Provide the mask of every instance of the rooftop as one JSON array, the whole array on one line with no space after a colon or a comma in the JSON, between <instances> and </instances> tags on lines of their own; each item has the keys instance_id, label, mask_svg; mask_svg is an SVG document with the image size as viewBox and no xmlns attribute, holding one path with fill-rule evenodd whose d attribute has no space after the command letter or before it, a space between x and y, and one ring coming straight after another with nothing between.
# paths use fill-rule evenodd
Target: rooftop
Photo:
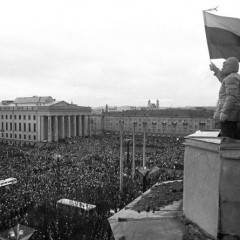
<instances>
[{"instance_id":1,"label":"rooftop","mask_svg":"<svg viewBox=\"0 0 240 240\"><path fill-rule=\"evenodd\" d=\"M54 101L54 100L51 96L37 97L39 96L35 96L31 97L22 97L16 98L12 104L16 105L17 103L17 105L28 104L32 104L39 105L49 103Z\"/></svg>"},{"instance_id":2,"label":"rooftop","mask_svg":"<svg viewBox=\"0 0 240 240\"><path fill-rule=\"evenodd\" d=\"M175 108L167 108L169 109L149 110L130 110L119 112L105 112L104 114L107 116L111 116L126 117L131 116L131 117L135 116L148 117L148 116L155 117L161 116L162 117L174 117L172 118L181 117L199 117L212 118L213 116L213 110L205 108L197 109Z\"/></svg>"},{"instance_id":3,"label":"rooftop","mask_svg":"<svg viewBox=\"0 0 240 240\"><path fill-rule=\"evenodd\" d=\"M182 181L169 181L156 184L153 187L137 198L123 209L118 212L108 219L112 229L112 231L116 240L129 240L127 239L136 240L154 240L158 239L167 240L210 240L211 238L206 235L203 231L188 221L183 216L182 206L183 204L182 197L183 185Z\"/></svg>"}]
</instances>

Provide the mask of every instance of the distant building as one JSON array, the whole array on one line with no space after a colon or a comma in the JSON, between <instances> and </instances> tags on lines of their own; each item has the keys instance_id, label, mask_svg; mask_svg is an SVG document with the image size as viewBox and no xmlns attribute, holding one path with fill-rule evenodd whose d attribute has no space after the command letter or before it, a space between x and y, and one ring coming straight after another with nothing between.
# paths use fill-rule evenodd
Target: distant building
<instances>
[{"instance_id":1,"label":"distant building","mask_svg":"<svg viewBox=\"0 0 240 240\"><path fill-rule=\"evenodd\" d=\"M104 115L105 115L103 111L100 113L92 113L92 114L90 118L91 119L90 122L91 123L90 127L91 129L91 133L95 135L99 135L104 134Z\"/></svg>"},{"instance_id":2,"label":"distant building","mask_svg":"<svg viewBox=\"0 0 240 240\"><path fill-rule=\"evenodd\" d=\"M12 144L33 144L43 142L48 142L59 141L59 139L68 138L76 136L81 136L90 135L90 120L91 108L79 106L62 101L57 101L50 96L44 97L39 97L35 96L31 97L16 98L15 101L3 101L0 105L0 141Z\"/></svg>"},{"instance_id":3,"label":"distant building","mask_svg":"<svg viewBox=\"0 0 240 240\"><path fill-rule=\"evenodd\" d=\"M151 102L149 99L148 102L147 109L151 110L158 109L159 109L159 100L156 101L156 104Z\"/></svg>"},{"instance_id":4,"label":"distant building","mask_svg":"<svg viewBox=\"0 0 240 240\"><path fill-rule=\"evenodd\" d=\"M119 128L120 120L124 122L123 126L124 132L128 133L132 133L134 127L136 134L141 133L145 130L148 134L155 135L170 135L185 136L195 132L198 130L205 130L203 131L211 130L215 128L215 122L213 119L213 110L205 108L194 108L190 109L180 108L167 108L169 109L149 110L138 110L118 112L104 112L100 114L96 114L91 116L91 133L100 133L99 134L104 132L115 133L119 132ZM143 123L146 123L145 127Z\"/></svg>"}]
</instances>

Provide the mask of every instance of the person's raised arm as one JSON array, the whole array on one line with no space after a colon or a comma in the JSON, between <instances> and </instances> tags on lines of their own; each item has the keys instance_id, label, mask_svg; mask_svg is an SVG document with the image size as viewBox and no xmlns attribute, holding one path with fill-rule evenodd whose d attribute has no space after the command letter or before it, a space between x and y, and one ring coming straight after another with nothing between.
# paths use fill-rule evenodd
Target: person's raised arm
<instances>
[{"instance_id":1,"label":"person's raised arm","mask_svg":"<svg viewBox=\"0 0 240 240\"><path fill-rule=\"evenodd\" d=\"M223 80L221 73L221 71L215 64L211 62L211 64L209 66L211 71L213 71L215 76L216 76L221 83Z\"/></svg>"}]
</instances>

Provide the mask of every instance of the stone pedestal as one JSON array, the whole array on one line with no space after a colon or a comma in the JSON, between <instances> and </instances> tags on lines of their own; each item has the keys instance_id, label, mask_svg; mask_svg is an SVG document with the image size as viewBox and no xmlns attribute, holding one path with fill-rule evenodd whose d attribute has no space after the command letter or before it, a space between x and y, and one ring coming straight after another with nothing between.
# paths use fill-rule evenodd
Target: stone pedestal
<instances>
[{"instance_id":1,"label":"stone pedestal","mask_svg":"<svg viewBox=\"0 0 240 240\"><path fill-rule=\"evenodd\" d=\"M208 234L217 240L218 234L240 237L240 141L238 140L224 139L216 137L213 132L208 134L203 132L202 134L194 134L187 137L185 144L186 144L184 162L184 185L183 210L185 217L196 224Z\"/></svg>"}]
</instances>

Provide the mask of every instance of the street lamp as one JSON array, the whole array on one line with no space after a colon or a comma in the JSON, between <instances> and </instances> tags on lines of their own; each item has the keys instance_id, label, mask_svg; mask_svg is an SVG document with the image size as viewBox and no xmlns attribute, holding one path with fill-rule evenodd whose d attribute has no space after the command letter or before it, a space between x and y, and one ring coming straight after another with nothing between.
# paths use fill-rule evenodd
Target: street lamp
<instances>
[{"instance_id":1,"label":"street lamp","mask_svg":"<svg viewBox=\"0 0 240 240\"><path fill-rule=\"evenodd\" d=\"M54 155L53 157L57 164L57 184L58 184L57 188L58 194L58 198L60 195L60 161L63 157L59 154L54 154Z\"/></svg>"},{"instance_id":2,"label":"street lamp","mask_svg":"<svg viewBox=\"0 0 240 240\"><path fill-rule=\"evenodd\" d=\"M147 167L146 166L146 158L145 154L146 150L146 142L145 144L146 138L146 131L147 121L145 120L142 122L143 126L143 168Z\"/></svg>"},{"instance_id":3,"label":"street lamp","mask_svg":"<svg viewBox=\"0 0 240 240\"><path fill-rule=\"evenodd\" d=\"M122 191L123 187L123 128L124 120L119 120L119 124L120 138L120 191Z\"/></svg>"},{"instance_id":4,"label":"street lamp","mask_svg":"<svg viewBox=\"0 0 240 240\"><path fill-rule=\"evenodd\" d=\"M125 141L127 148L127 162L126 160L127 164L127 168L130 169L131 166L130 165L129 152L129 147L131 140L132 139L127 139L123 140Z\"/></svg>"},{"instance_id":5,"label":"street lamp","mask_svg":"<svg viewBox=\"0 0 240 240\"><path fill-rule=\"evenodd\" d=\"M135 173L135 130L137 125L137 121L134 121L133 124L133 138L132 136L133 142L133 147L132 152L133 150L132 163L132 179L134 179Z\"/></svg>"}]
</instances>

